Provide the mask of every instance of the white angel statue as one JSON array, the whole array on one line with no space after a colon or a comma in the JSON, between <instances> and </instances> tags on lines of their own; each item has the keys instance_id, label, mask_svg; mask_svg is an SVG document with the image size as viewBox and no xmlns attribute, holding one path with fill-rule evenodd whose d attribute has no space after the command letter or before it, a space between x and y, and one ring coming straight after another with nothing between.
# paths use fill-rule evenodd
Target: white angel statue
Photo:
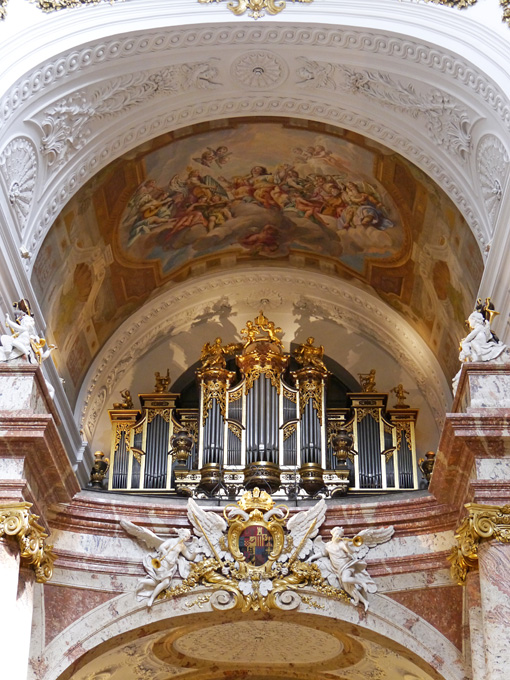
<instances>
[{"instance_id":1,"label":"white angel statue","mask_svg":"<svg viewBox=\"0 0 510 680\"><path fill-rule=\"evenodd\" d=\"M289 519L287 523L287 529L290 535L285 547L278 559L279 562L284 562L296 560L304 560L314 551L314 544L313 540L317 535L320 527L325 519L326 509L326 504L324 500L321 500L309 510L298 512Z\"/></svg>"},{"instance_id":2,"label":"white angel statue","mask_svg":"<svg viewBox=\"0 0 510 680\"><path fill-rule=\"evenodd\" d=\"M366 570L367 565L364 559L370 548L387 541L391 538L394 532L394 527L389 527L378 529L365 529L352 539L345 537L343 527L334 527L331 531L332 539L325 543L320 535L314 542L314 552L310 561L316 561L324 577L332 586L343 588L349 595L353 604L358 605L361 601L367 611L369 604L366 594L376 592L377 586Z\"/></svg>"},{"instance_id":3,"label":"white angel statue","mask_svg":"<svg viewBox=\"0 0 510 680\"><path fill-rule=\"evenodd\" d=\"M197 555L204 555L207 557L213 557L220 561L224 560L229 561L233 561L233 557L226 548L224 541L224 537L228 527L227 523L223 517L215 512L203 510L191 497L188 501L188 508L187 510L188 518L194 529L195 535L199 537L196 546Z\"/></svg>"},{"instance_id":4,"label":"white angel statue","mask_svg":"<svg viewBox=\"0 0 510 680\"><path fill-rule=\"evenodd\" d=\"M189 575L191 561L195 559L197 552L190 552L197 547L197 539L192 537L189 529L176 529L177 536L165 538L158 536L150 530L138 526L129 521L121 520L120 523L123 529L149 548L155 551L144 556L143 563L147 576L139 581L136 591L138 601L148 598L147 605L150 608L160 593L169 587L177 570L182 579Z\"/></svg>"}]
</instances>

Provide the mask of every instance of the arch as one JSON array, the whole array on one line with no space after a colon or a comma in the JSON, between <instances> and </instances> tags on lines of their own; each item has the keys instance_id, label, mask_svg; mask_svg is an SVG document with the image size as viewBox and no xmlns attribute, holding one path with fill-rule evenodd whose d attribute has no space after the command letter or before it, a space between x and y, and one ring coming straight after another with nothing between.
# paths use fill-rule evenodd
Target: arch
<instances>
[{"instance_id":1,"label":"arch","mask_svg":"<svg viewBox=\"0 0 510 680\"><path fill-rule=\"evenodd\" d=\"M213 612L207 601L208 590L198 589L192 593L172 601L159 600L151 610L136 603L133 593L123 594L89 612L72 624L47 646L40 661L40 667L44 668L44 659L51 659L51 668L41 675L40 680L68 680L84 668L91 660L137 640L147 639L152 644L172 631L178 631L178 636L219 624L261 621L288 623L338 634L346 650L351 653L350 661L340 661L342 654L336 658L336 663L357 664L361 659L360 643L375 644L402 656L435 680L465 680L465 666L460 651L432 626L414 613L384 595L376 594L371 598L369 611L365 613L349 604L328 599L310 591L307 602L300 605L299 614L274 610L266 614L260 613ZM200 669L201 665L193 656L181 660L178 665ZM328 656L323 665L325 671L335 665ZM233 670L236 663L224 662L223 670ZM302 661L303 677L306 677L307 664ZM248 664L248 668L255 672L256 666ZM213 663L222 668L221 659ZM199 597L204 598L198 610ZM293 666L294 670L300 667L299 663Z\"/></svg>"}]
</instances>

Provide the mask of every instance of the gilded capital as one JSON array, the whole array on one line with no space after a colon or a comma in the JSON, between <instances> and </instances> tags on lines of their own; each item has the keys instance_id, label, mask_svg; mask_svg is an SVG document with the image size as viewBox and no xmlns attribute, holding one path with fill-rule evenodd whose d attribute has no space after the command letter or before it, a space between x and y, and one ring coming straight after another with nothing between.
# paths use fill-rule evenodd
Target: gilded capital
<instances>
[{"instance_id":1,"label":"gilded capital","mask_svg":"<svg viewBox=\"0 0 510 680\"><path fill-rule=\"evenodd\" d=\"M43 527L36 522L40 518L30 512L32 504L25 502L17 503L10 503L0 504L0 537L12 537L16 539L20 548L21 558L24 563L31 566L35 573L37 582L45 584L52 576L55 557L51 545L46 545L45 540L48 536Z\"/></svg>"},{"instance_id":2,"label":"gilded capital","mask_svg":"<svg viewBox=\"0 0 510 680\"><path fill-rule=\"evenodd\" d=\"M453 547L449 557L451 574L458 584L464 585L468 571L478 567L478 546L481 540L496 540L506 543L510 543L510 505L500 506L493 506L470 503L465 506L468 511L468 516L462 521L455 534L457 545Z\"/></svg>"}]
</instances>

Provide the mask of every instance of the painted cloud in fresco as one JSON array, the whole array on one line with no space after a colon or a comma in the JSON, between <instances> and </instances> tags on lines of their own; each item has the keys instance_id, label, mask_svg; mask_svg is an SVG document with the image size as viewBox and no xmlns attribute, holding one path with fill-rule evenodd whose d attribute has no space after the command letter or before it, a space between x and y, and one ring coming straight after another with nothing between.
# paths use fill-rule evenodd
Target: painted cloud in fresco
<instances>
[{"instance_id":1,"label":"painted cloud in fresco","mask_svg":"<svg viewBox=\"0 0 510 680\"><path fill-rule=\"evenodd\" d=\"M401 313L426 341L449 376L458 370L458 339L465 335L463 322L472 308L483 266L477 243L459 211L426 175L398 154L354 133L309 121L260 119L214 121L168 133L127 153L104 168L69 201L47 235L34 264L32 282L46 320L45 337L60 348L52 354L73 404L89 366L111 334L159 289L216 267L233 267L252 261L273 262L323 271L366 289Z\"/></svg>"},{"instance_id":2,"label":"painted cloud in fresco","mask_svg":"<svg viewBox=\"0 0 510 680\"><path fill-rule=\"evenodd\" d=\"M227 249L234 249L249 256L273 258L285 257L293 250L308 251L337 258L358 271L363 271L365 258L384 258L395 254L402 246L402 231L397 212L388 194L373 177L371 153L361 162L366 172L360 172L359 158L356 158L356 173L349 168L354 156L352 145L335 138L300 130L286 130L282 137L280 125L246 124L234 130L224 130L178 141L173 145L171 158L159 150L146 159L147 179L141 182L130 198L119 224L119 241L126 256L139 260L159 260L165 273L196 257Z\"/></svg>"}]
</instances>

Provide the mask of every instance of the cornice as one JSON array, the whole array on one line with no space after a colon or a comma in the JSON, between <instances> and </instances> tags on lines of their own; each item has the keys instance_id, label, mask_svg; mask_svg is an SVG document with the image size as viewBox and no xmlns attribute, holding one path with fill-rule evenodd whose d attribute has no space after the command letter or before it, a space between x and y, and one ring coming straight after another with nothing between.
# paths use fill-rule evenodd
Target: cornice
<instances>
[{"instance_id":1,"label":"cornice","mask_svg":"<svg viewBox=\"0 0 510 680\"><path fill-rule=\"evenodd\" d=\"M118 523L120 517L146 526L156 533L165 533L169 527L189 527L186 511L186 503L160 499L152 500L149 496L113 494L108 492L81 491L70 502L54 504L48 514L48 522L52 531L115 537L125 537ZM438 502L430 495L409 498L404 501L398 495L384 497L378 496L376 501L358 502L355 496L349 496L349 504L328 502L327 513L323 528L325 535L334 526L342 525L348 533L356 533L368 527L378 528L392 524L400 538L453 531L458 521L458 511ZM210 510L221 512L219 506L210 506ZM66 551L57 550L59 557Z\"/></svg>"}]
</instances>

